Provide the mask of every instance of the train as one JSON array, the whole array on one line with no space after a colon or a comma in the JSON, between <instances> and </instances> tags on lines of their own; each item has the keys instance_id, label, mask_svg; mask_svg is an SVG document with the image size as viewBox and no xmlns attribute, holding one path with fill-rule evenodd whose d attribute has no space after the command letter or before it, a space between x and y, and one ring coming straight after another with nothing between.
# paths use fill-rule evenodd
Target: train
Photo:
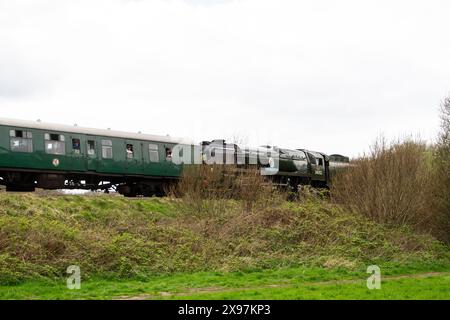
<instances>
[{"instance_id":1,"label":"train","mask_svg":"<svg viewBox=\"0 0 450 320\"><path fill-rule=\"evenodd\" d=\"M112 189L127 197L146 196L164 196L168 187L182 178L183 168L188 165L230 164L230 159L233 164L247 168L252 166L257 168L276 184L288 186L294 190L300 185L307 184L317 187L329 187L333 170L349 165L348 157L337 155L329 156L323 153L302 149L287 149L274 146L263 146L255 148L244 148L221 139L196 143L187 139L140 133L134 133L105 129L100 129L22 120L0 118L0 185L6 186L6 191L31 192L37 188L53 190L58 189L72 189L101 190L108 192Z\"/></svg>"}]
</instances>

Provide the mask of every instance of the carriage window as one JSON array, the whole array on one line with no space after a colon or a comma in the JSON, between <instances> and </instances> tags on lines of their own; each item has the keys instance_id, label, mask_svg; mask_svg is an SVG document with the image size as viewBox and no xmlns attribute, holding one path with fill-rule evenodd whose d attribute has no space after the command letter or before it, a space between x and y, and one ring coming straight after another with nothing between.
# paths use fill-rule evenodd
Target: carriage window
<instances>
[{"instance_id":1,"label":"carriage window","mask_svg":"<svg viewBox=\"0 0 450 320\"><path fill-rule=\"evenodd\" d=\"M65 155L65 139L64 135L54 134L47 134L49 133L45 134L45 149L47 154L64 155Z\"/></svg>"},{"instance_id":2,"label":"carriage window","mask_svg":"<svg viewBox=\"0 0 450 320\"><path fill-rule=\"evenodd\" d=\"M324 165L323 164L323 160L324 159L320 158L318 160L320 166Z\"/></svg>"},{"instance_id":3,"label":"carriage window","mask_svg":"<svg viewBox=\"0 0 450 320\"><path fill-rule=\"evenodd\" d=\"M95 156L95 141L93 140L88 140L87 143L87 152L89 156Z\"/></svg>"},{"instance_id":4,"label":"carriage window","mask_svg":"<svg viewBox=\"0 0 450 320\"><path fill-rule=\"evenodd\" d=\"M102 157L106 159L112 159L113 157L112 141L110 140L102 140Z\"/></svg>"},{"instance_id":5,"label":"carriage window","mask_svg":"<svg viewBox=\"0 0 450 320\"><path fill-rule=\"evenodd\" d=\"M158 149L158 145L154 144L149 144L149 148L150 162L159 162L159 156Z\"/></svg>"},{"instance_id":6,"label":"carriage window","mask_svg":"<svg viewBox=\"0 0 450 320\"><path fill-rule=\"evenodd\" d=\"M74 154L80 154L81 150L81 146L80 139L72 139L72 147Z\"/></svg>"},{"instance_id":7,"label":"carriage window","mask_svg":"<svg viewBox=\"0 0 450 320\"><path fill-rule=\"evenodd\" d=\"M131 144L127 144L126 147L126 151L127 157L128 159L132 159L134 158L134 154L133 145Z\"/></svg>"},{"instance_id":8,"label":"carriage window","mask_svg":"<svg viewBox=\"0 0 450 320\"><path fill-rule=\"evenodd\" d=\"M11 151L20 152L33 152L32 135L32 133L28 131L16 130L10 130L10 143Z\"/></svg>"},{"instance_id":9,"label":"carriage window","mask_svg":"<svg viewBox=\"0 0 450 320\"><path fill-rule=\"evenodd\" d=\"M171 161L172 159L172 150L171 148L167 148L165 149L166 153L166 159L167 161Z\"/></svg>"}]
</instances>

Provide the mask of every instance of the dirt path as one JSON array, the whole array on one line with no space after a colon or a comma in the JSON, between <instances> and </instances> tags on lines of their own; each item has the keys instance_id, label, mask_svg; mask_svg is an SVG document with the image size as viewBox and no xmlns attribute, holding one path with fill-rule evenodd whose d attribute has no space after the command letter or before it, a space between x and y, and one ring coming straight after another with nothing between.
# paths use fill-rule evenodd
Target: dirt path
<instances>
[{"instance_id":1,"label":"dirt path","mask_svg":"<svg viewBox=\"0 0 450 320\"><path fill-rule=\"evenodd\" d=\"M172 297L178 297L189 296L193 294L222 293L228 293L251 290L255 290L271 288L291 288L299 283L283 283L279 282L279 283L256 286L242 287L233 288L219 287L190 288L180 292L159 292L156 294L143 294L135 296L124 296L115 298L115 300L139 300L158 299ZM443 276L450 275L450 272L431 272L425 273L382 277L383 281L389 280L412 279L419 279L437 276ZM339 285L342 284L353 284L367 281L366 278L364 279L334 280L311 282L302 282L301 284L305 286Z\"/></svg>"}]
</instances>

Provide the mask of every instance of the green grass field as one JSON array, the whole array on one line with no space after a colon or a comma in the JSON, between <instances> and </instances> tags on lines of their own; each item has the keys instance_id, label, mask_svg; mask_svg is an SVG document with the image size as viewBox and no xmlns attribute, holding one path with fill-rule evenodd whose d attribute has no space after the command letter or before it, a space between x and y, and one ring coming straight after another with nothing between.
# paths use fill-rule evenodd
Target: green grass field
<instances>
[{"instance_id":1,"label":"green grass field","mask_svg":"<svg viewBox=\"0 0 450 320\"><path fill-rule=\"evenodd\" d=\"M346 270L327 270L322 268L312 269L295 268L274 270L267 270L259 272L177 274L170 276L162 276L145 279L136 280L90 279L82 282L81 290L69 290L63 279L51 281L33 281L14 286L0 286L0 299L117 299L134 300L157 299L313 299L450 299L450 272L443 271L445 266L426 266L426 270L440 270L432 272L418 272L416 267L409 269L415 273L404 274L409 270L404 268L387 268L387 275L383 275L381 290L369 290L366 285L367 274L360 272L353 272Z\"/></svg>"},{"instance_id":2,"label":"green grass field","mask_svg":"<svg viewBox=\"0 0 450 320\"><path fill-rule=\"evenodd\" d=\"M298 202L278 202L253 206L250 211L238 201L208 202L193 206L180 200L168 199L128 199L112 196L81 196L0 194L0 299L450 299L450 248L429 235L416 233L409 229L382 225L322 200ZM383 287L379 290L368 290L366 286L367 266L375 264L381 268ZM71 265L81 266L82 281L80 290L69 290L66 286L66 268Z\"/></svg>"}]
</instances>

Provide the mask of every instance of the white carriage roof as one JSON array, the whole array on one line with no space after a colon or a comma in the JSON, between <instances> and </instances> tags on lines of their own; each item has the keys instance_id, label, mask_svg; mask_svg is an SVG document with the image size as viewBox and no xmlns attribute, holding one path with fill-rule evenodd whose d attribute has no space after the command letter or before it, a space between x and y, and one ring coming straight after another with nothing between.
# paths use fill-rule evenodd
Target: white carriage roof
<instances>
[{"instance_id":1,"label":"white carriage roof","mask_svg":"<svg viewBox=\"0 0 450 320\"><path fill-rule=\"evenodd\" d=\"M157 142L181 144L193 144L193 142L188 139L170 137L170 136L153 135L141 133L134 133L105 129L98 129L85 127L64 125L59 124L47 123L39 121L34 121L20 120L4 118L0 118L0 125L8 126L27 129L25 128L62 132L92 135L138 140L152 141Z\"/></svg>"}]
</instances>

